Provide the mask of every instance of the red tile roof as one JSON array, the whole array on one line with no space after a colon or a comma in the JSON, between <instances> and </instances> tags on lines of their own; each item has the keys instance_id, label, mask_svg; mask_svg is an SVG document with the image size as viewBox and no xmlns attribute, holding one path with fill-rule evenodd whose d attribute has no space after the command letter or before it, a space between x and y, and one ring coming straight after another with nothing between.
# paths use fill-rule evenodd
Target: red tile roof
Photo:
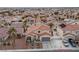
<instances>
[{"instance_id":1,"label":"red tile roof","mask_svg":"<svg viewBox=\"0 0 79 59\"><path fill-rule=\"evenodd\" d=\"M7 35L8 29L6 28L0 28L0 38L5 37L8 35L8 33Z\"/></svg>"},{"instance_id":2,"label":"red tile roof","mask_svg":"<svg viewBox=\"0 0 79 59\"><path fill-rule=\"evenodd\" d=\"M35 26L36 25L32 26L27 29L27 33L30 32L37 30L48 30L49 32L50 28L50 27L46 25L37 25Z\"/></svg>"},{"instance_id":3,"label":"red tile roof","mask_svg":"<svg viewBox=\"0 0 79 59\"><path fill-rule=\"evenodd\" d=\"M79 30L79 24L69 24L67 25L65 26L67 27L61 28L66 31L69 30L67 31L72 31Z\"/></svg>"},{"instance_id":4,"label":"red tile roof","mask_svg":"<svg viewBox=\"0 0 79 59\"><path fill-rule=\"evenodd\" d=\"M12 22L11 27L18 28L22 28L23 27L23 23L21 22Z\"/></svg>"},{"instance_id":5,"label":"red tile roof","mask_svg":"<svg viewBox=\"0 0 79 59\"><path fill-rule=\"evenodd\" d=\"M46 25L36 25L36 26L32 26L27 29L27 35L47 35L47 34L50 35L49 31L50 31L50 27ZM40 34L38 32L34 32L34 31L40 30L40 31L45 31L44 33L40 33ZM47 30L45 31L45 30ZM47 31L47 32L46 32Z\"/></svg>"},{"instance_id":6,"label":"red tile roof","mask_svg":"<svg viewBox=\"0 0 79 59\"><path fill-rule=\"evenodd\" d=\"M23 34L24 31L23 28L15 28L18 34Z\"/></svg>"}]
</instances>

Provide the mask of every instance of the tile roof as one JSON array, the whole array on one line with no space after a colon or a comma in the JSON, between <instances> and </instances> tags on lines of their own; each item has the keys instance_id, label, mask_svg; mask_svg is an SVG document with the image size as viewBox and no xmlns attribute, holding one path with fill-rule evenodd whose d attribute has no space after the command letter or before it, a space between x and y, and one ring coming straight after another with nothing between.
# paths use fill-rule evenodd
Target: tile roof
<instances>
[{"instance_id":1,"label":"tile roof","mask_svg":"<svg viewBox=\"0 0 79 59\"><path fill-rule=\"evenodd\" d=\"M37 26L34 25L30 27L27 29L27 32L31 32L37 30L50 30L50 27L46 25L35 25Z\"/></svg>"},{"instance_id":2,"label":"tile roof","mask_svg":"<svg viewBox=\"0 0 79 59\"><path fill-rule=\"evenodd\" d=\"M8 34L8 32L9 28L0 28L0 38L6 37ZM18 34L23 34L23 28L15 28Z\"/></svg>"},{"instance_id":3,"label":"tile roof","mask_svg":"<svg viewBox=\"0 0 79 59\"><path fill-rule=\"evenodd\" d=\"M66 27L62 28L63 30L68 31L72 31L79 30L79 24L67 24Z\"/></svg>"},{"instance_id":4,"label":"tile roof","mask_svg":"<svg viewBox=\"0 0 79 59\"><path fill-rule=\"evenodd\" d=\"M23 23L21 22L12 22L11 27L18 28L22 28L23 27Z\"/></svg>"},{"instance_id":5,"label":"tile roof","mask_svg":"<svg viewBox=\"0 0 79 59\"><path fill-rule=\"evenodd\" d=\"M14 27L16 29L17 33L18 33L22 34L23 32L23 23L21 22L12 22L11 27Z\"/></svg>"},{"instance_id":6,"label":"tile roof","mask_svg":"<svg viewBox=\"0 0 79 59\"><path fill-rule=\"evenodd\" d=\"M21 20L17 17L13 17L9 16L11 17L7 16L3 18L8 22L14 21L18 21Z\"/></svg>"},{"instance_id":7,"label":"tile roof","mask_svg":"<svg viewBox=\"0 0 79 59\"><path fill-rule=\"evenodd\" d=\"M8 35L7 33L8 29L6 28L0 28L0 38L4 37Z\"/></svg>"},{"instance_id":8,"label":"tile roof","mask_svg":"<svg viewBox=\"0 0 79 59\"><path fill-rule=\"evenodd\" d=\"M23 30L24 32L23 28L15 28L18 34L23 34Z\"/></svg>"},{"instance_id":9,"label":"tile roof","mask_svg":"<svg viewBox=\"0 0 79 59\"><path fill-rule=\"evenodd\" d=\"M27 35L39 35L38 32L33 32L38 30L42 31L46 31L44 33L40 33L40 35L48 34L49 36L49 32L47 31L50 31L50 27L46 25L35 25L37 26L32 26L27 29Z\"/></svg>"}]
</instances>

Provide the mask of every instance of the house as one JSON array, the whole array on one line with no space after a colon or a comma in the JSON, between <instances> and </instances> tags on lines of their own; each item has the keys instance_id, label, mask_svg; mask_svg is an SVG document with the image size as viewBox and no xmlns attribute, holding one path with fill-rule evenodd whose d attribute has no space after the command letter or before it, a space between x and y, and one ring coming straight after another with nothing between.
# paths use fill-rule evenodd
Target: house
<instances>
[{"instance_id":1,"label":"house","mask_svg":"<svg viewBox=\"0 0 79 59\"><path fill-rule=\"evenodd\" d=\"M71 38L72 39L78 42L79 42L79 36L78 38L79 34L78 36L79 32L79 24L65 24L67 25L63 28L61 28L63 32L63 35L64 39L68 39L67 40Z\"/></svg>"},{"instance_id":2,"label":"house","mask_svg":"<svg viewBox=\"0 0 79 59\"><path fill-rule=\"evenodd\" d=\"M34 25L30 27L27 29L26 35L27 37L30 36L32 40L34 36L36 36L36 40L40 39L39 40L41 41L43 48L51 48L50 45L50 37L51 39L50 27L46 25L35 25L37 26ZM27 39L26 38L26 40L27 40Z\"/></svg>"},{"instance_id":3,"label":"house","mask_svg":"<svg viewBox=\"0 0 79 59\"><path fill-rule=\"evenodd\" d=\"M11 25L11 27L14 27L16 29L17 33L18 33L22 34L23 32L23 23L21 22L12 22Z\"/></svg>"},{"instance_id":4,"label":"house","mask_svg":"<svg viewBox=\"0 0 79 59\"><path fill-rule=\"evenodd\" d=\"M0 28L0 49L4 49L2 50L9 49L18 49L27 48L28 44L27 46L26 43L25 39L20 38L16 38L15 40L15 44L14 42L15 46L14 48L12 44L13 42L14 41L10 39L6 39L9 37L8 34L9 36L8 32L9 28ZM15 28L17 32L17 34L22 34L23 33L23 29L21 28Z\"/></svg>"},{"instance_id":5,"label":"house","mask_svg":"<svg viewBox=\"0 0 79 59\"><path fill-rule=\"evenodd\" d=\"M3 38L7 36L8 34L7 33L8 29L6 28L0 28L0 38Z\"/></svg>"},{"instance_id":6,"label":"house","mask_svg":"<svg viewBox=\"0 0 79 59\"><path fill-rule=\"evenodd\" d=\"M30 27L27 29L26 35L34 36L37 35L35 36L39 35L42 36L46 34L46 35L50 36L50 27L46 25L34 25Z\"/></svg>"},{"instance_id":7,"label":"house","mask_svg":"<svg viewBox=\"0 0 79 59\"><path fill-rule=\"evenodd\" d=\"M22 23L20 22L12 22L11 26L9 27L4 27L0 28L0 49L11 49L18 48L16 49L23 48L27 48L26 42L25 39L20 38L16 38L14 45L15 43L15 47L12 46L12 41L14 40L9 39L11 40L7 40L9 34L8 33L8 32L10 28L10 27L14 27L16 30L17 34L19 34L23 35L24 33L23 32Z\"/></svg>"},{"instance_id":8,"label":"house","mask_svg":"<svg viewBox=\"0 0 79 59\"><path fill-rule=\"evenodd\" d=\"M8 30L8 28L2 27L4 28L0 28L0 49L4 49L3 48L5 49L4 45L6 45L4 43L6 40L8 36L8 32L7 34Z\"/></svg>"},{"instance_id":9,"label":"house","mask_svg":"<svg viewBox=\"0 0 79 59\"><path fill-rule=\"evenodd\" d=\"M79 29L79 24L65 24L65 27L61 29L64 31L78 31Z\"/></svg>"},{"instance_id":10,"label":"house","mask_svg":"<svg viewBox=\"0 0 79 59\"><path fill-rule=\"evenodd\" d=\"M17 22L21 20L21 17L19 16L14 17L16 16L6 16L3 18L6 22L10 23L13 22Z\"/></svg>"}]
</instances>

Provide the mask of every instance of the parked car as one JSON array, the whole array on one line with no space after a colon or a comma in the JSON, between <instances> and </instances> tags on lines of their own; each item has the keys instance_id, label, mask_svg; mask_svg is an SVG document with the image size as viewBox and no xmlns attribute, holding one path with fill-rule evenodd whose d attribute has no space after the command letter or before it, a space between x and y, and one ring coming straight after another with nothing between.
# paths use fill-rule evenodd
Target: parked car
<instances>
[{"instance_id":1,"label":"parked car","mask_svg":"<svg viewBox=\"0 0 79 59\"><path fill-rule=\"evenodd\" d=\"M72 47L76 47L76 44L74 40L70 38L69 40L68 40Z\"/></svg>"}]
</instances>

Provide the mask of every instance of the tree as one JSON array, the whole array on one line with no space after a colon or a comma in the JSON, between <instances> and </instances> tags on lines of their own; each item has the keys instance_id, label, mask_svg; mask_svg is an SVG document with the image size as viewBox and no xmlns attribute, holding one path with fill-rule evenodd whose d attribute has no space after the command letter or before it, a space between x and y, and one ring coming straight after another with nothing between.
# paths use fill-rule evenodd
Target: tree
<instances>
[{"instance_id":1,"label":"tree","mask_svg":"<svg viewBox=\"0 0 79 59\"><path fill-rule=\"evenodd\" d=\"M13 27L11 27L8 32L10 38L12 41L12 45L14 49L15 45L15 40L17 36L17 33L15 32L17 32L15 28Z\"/></svg>"},{"instance_id":2,"label":"tree","mask_svg":"<svg viewBox=\"0 0 79 59\"><path fill-rule=\"evenodd\" d=\"M27 24L27 20L24 20L23 23L24 34L26 32L28 25Z\"/></svg>"}]
</instances>

